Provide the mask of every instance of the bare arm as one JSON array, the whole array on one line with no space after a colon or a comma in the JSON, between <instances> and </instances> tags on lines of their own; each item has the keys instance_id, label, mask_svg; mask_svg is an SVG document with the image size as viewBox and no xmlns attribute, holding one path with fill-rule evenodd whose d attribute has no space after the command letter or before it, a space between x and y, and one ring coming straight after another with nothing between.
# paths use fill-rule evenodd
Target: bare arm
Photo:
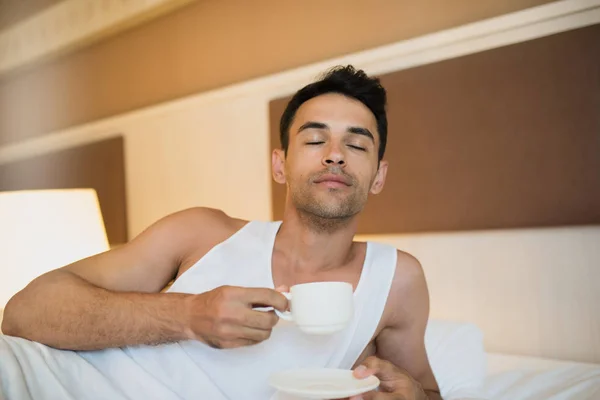
<instances>
[{"instance_id":1,"label":"bare arm","mask_svg":"<svg viewBox=\"0 0 600 400\"><path fill-rule=\"evenodd\" d=\"M378 336L376 340L377 350L377 357L390 362L403 370L417 386L421 386L428 399L442 399L437 382L430 366L426 352L424 339L425 331L429 315L429 294L424 274L418 261L408 254L399 252L397 271L390 294L388 310L391 322Z\"/></svg>"},{"instance_id":2,"label":"bare arm","mask_svg":"<svg viewBox=\"0 0 600 400\"><path fill-rule=\"evenodd\" d=\"M196 246L212 246L226 237L228 217L216 210L204 209L192 209L173 214L160 220L130 242L121 247L80 261L40 276L12 298L6 306L2 328L4 334L22 337L58 348L78 350L89 350L139 344L151 344L182 340L193 335L189 332L192 295L160 292L163 287L175 277L182 262Z\"/></svg>"}]
</instances>

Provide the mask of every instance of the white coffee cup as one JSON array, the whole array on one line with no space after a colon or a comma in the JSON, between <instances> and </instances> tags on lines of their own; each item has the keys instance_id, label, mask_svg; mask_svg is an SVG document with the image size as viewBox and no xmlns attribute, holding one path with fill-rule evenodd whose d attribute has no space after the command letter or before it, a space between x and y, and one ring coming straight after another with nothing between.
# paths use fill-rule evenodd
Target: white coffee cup
<instances>
[{"instance_id":1,"label":"white coffee cup","mask_svg":"<svg viewBox=\"0 0 600 400\"><path fill-rule=\"evenodd\" d=\"M303 332L311 334L331 334L343 330L354 315L353 288L351 284L344 282L314 282L292 286L289 293L283 293L290 302L290 311L282 312L275 310L280 318L287 321L293 321Z\"/></svg>"}]
</instances>

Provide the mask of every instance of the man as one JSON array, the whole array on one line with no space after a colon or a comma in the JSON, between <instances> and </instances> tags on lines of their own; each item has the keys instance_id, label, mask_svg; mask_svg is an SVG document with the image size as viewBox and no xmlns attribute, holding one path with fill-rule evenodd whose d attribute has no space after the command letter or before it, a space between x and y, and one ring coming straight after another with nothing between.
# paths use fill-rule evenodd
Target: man
<instances>
[{"instance_id":1,"label":"man","mask_svg":"<svg viewBox=\"0 0 600 400\"><path fill-rule=\"evenodd\" d=\"M77 398L86 396L85 387L76 383L88 380L106 398L151 398L264 399L273 394L266 381L271 372L303 366L348 368L382 359L403 369L394 370L400 384L364 396L387 395L410 399L440 399L439 390L428 361L424 344L424 334L428 316L428 293L423 271L415 257L381 244L354 242L358 217L370 194L378 194L384 186L388 165L383 159L387 138L386 93L377 80L349 66L334 69L318 81L303 88L292 98L281 119L281 148L272 153L273 180L288 187L283 221L267 222L238 220L214 209L200 208L186 210L164 217L126 245L51 272L36 279L7 303L2 329L7 336L3 350L0 339L0 356L10 353L20 368L39 364L28 373L42 375L42 366L55 359L54 370L44 382ZM280 322L274 312L256 309L269 306L284 312L289 305L280 291L299 283L317 281L346 281L354 286L357 312L349 327L336 336L313 337ZM27 349L28 362L21 361L14 349ZM174 279L172 287L162 290Z\"/></svg>"}]
</instances>

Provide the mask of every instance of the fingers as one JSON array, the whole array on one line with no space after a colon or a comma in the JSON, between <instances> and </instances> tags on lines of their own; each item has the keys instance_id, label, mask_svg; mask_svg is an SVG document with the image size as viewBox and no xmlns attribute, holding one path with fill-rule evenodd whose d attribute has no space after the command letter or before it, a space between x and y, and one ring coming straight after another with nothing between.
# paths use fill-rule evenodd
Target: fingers
<instances>
[{"instance_id":1,"label":"fingers","mask_svg":"<svg viewBox=\"0 0 600 400\"><path fill-rule=\"evenodd\" d=\"M365 367L372 375L376 375L382 381L393 381L398 379L403 375L401 370L391 363L387 361L374 356L370 356L360 364ZM362 372L363 374L366 372Z\"/></svg>"},{"instance_id":2,"label":"fingers","mask_svg":"<svg viewBox=\"0 0 600 400\"><path fill-rule=\"evenodd\" d=\"M244 326L251 328L265 330L269 330L273 328L277 323L278 319L277 315L273 312L258 311L250 310L244 314L244 319L242 322Z\"/></svg>"},{"instance_id":3,"label":"fingers","mask_svg":"<svg viewBox=\"0 0 600 400\"><path fill-rule=\"evenodd\" d=\"M375 396L377 392L372 391L365 393L362 394L362 395L355 397L357 398L352 400L380 400L382 399L381 395L383 395L382 393L379 397L375 397Z\"/></svg>"},{"instance_id":4,"label":"fingers","mask_svg":"<svg viewBox=\"0 0 600 400\"><path fill-rule=\"evenodd\" d=\"M356 400L406 400L406 397L403 396L398 394L391 393L387 393L372 391L363 394L360 396L358 396Z\"/></svg>"},{"instance_id":5,"label":"fingers","mask_svg":"<svg viewBox=\"0 0 600 400\"><path fill-rule=\"evenodd\" d=\"M354 369L353 374L356 378L361 379L367 378L372 375L376 375L380 374L381 364L382 360L374 356L370 356L363 361L358 367Z\"/></svg>"},{"instance_id":6,"label":"fingers","mask_svg":"<svg viewBox=\"0 0 600 400\"><path fill-rule=\"evenodd\" d=\"M405 396L398 394L390 393L386 393L374 391L370 391L361 395L350 397L349 400L408 400Z\"/></svg>"},{"instance_id":7,"label":"fingers","mask_svg":"<svg viewBox=\"0 0 600 400\"><path fill-rule=\"evenodd\" d=\"M220 332L205 339L204 341L212 347L222 349L239 347L253 345L269 339L271 334L271 330L265 330L239 326L226 325L220 328Z\"/></svg>"},{"instance_id":8,"label":"fingers","mask_svg":"<svg viewBox=\"0 0 600 400\"><path fill-rule=\"evenodd\" d=\"M366 358L352 373L358 379L363 379L374 374L380 381L379 392L364 394L362 398L365 400L381 400L404 399L406 394L413 391L411 378L402 369L387 361L374 356Z\"/></svg>"},{"instance_id":9,"label":"fingers","mask_svg":"<svg viewBox=\"0 0 600 400\"><path fill-rule=\"evenodd\" d=\"M385 361L375 356L369 356L360 364L370 369L372 369L379 370Z\"/></svg>"},{"instance_id":10,"label":"fingers","mask_svg":"<svg viewBox=\"0 0 600 400\"><path fill-rule=\"evenodd\" d=\"M282 312L287 310L288 306L288 302L287 298L277 291L269 288L242 288L241 299L247 304L253 306L261 306L272 307Z\"/></svg>"},{"instance_id":11,"label":"fingers","mask_svg":"<svg viewBox=\"0 0 600 400\"><path fill-rule=\"evenodd\" d=\"M248 339L223 340L217 340L207 341L207 344L211 347L217 349L230 349L243 347L250 346L257 344L258 342Z\"/></svg>"},{"instance_id":12,"label":"fingers","mask_svg":"<svg viewBox=\"0 0 600 400\"><path fill-rule=\"evenodd\" d=\"M232 348L251 345L267 340L270 336L273 328L277 323L279 319L272 309L286 309L288 301L286 297L275 290L266 288L246 288L231 286L221 286L206 294L198 295L201 300L202 310L208 310L204 319L199 318L196 330L201 333L197 334L201 340L215 348ZM258 311L253 309L253 305L261 305L269 307L271 311Z\"/></svg>"},{"instance_id":13,"label":"fingers","mask_svg":"<svg viewBox=\"0 0 600 400\"><path fill-rule=\"evenodd\" d=\"M228 349L237 348L251 346L255 345L260 342L258 342L250 339L237 339L237 340L230 342L228 342L225 348L230 348Z\"/></svg>"},{"instance_id":14,"label":"fingers","mask_svg":"<svg viewBox=\"0 0 600 400\"><path fill-rule=\"evenodd\" d=\"M347 399L350 400L363 400L364 398L363 396L370 394L368 393L364 393L361 395L356 395L349 398Z\"/></svg>"},{"instance_id":15,"label":"fingers","mask_svg":"<svg viewBox=\"0 0 600 400\"><path fill-rule=\"evenodd\" d=\"M385 394L381 393L378 397L374 397L379 393L372 391L370 392L364 393L360 395L354 396L349 398L349 400L381 400L383 399L387 400L389 399L385 397L381 397Z\"/></svg>"},{"instance_id":16,"label":"fingers","mask_svg":"<svg viewBox=\"0 0 600 400\"><path fill-rule=\"evenodd\" d=\"M264 341L270 338L271 330L255 329L253 328L243 327L240 334L242 338L252 341L256 343Z\"/></svg>"},{"instance_id":17,"label":"fingers","mask_svg":"<svg viewBox=\"0 0 600 400\"><path fill-rule=\"evenodd\" d=\"M363 379L376 374L377 371L373 369L368 368L364 365L359 365L353 372L354 377L358 379Z\"/></svg>"}]
</instances>

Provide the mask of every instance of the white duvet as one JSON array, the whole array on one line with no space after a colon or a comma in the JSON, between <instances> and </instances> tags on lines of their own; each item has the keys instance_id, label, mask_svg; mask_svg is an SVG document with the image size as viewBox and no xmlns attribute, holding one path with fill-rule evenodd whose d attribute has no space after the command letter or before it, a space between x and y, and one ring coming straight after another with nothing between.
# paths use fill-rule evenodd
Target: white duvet
<instances>
[{"instance_id":1,"label":"white duvet","mask_svg":"<svg viewBox=\"0 0 600 400\"><path fill-rule=\"evenodd\" d=\"M600 400L600 365L550 360L540 358L516 356L497 354L487 354L488 368L482 391L485 398L496 400Z\"/></svg>"},{"instance_id":2,"label":"white duvet","mask_svg":"<svg viewBox=\"0 0 600 400\"><path fill-rule=\"evenodd\" d=\"M446 400L600 400L600 365L550 360L540 358L488 353L483 350L483 336L478 328L471 324L432 320L429 325L426 336L426 343L431 364ZM20 385L19 376L23 371L15 366L14 370L6 369L6 374L14 374L13 378L5 376L5 381L10 381L12 387ZM0 363L4 362L6 367L12 360L8 359L8 354L0 355ZM0 400L14 400L8 399L0 386ZM37 373L37 379L41 379L41 375ZM38 368L32 370L42 372ZM24 387L24 393L29 391Z\"/></svg>"},{"instance_id":3,"label":"white duvet","mask_svg":"<svg viewBox=\"0 0 600 400\"><path fill-rule=\"evenodd\" d=\"M489 353L485 351L482 331L475 325L462 322L431 320L426 333L426 345L430 361L445 400L600 400L600 365L551 360L541 358Z\"/></svg>"}]
</instances>

